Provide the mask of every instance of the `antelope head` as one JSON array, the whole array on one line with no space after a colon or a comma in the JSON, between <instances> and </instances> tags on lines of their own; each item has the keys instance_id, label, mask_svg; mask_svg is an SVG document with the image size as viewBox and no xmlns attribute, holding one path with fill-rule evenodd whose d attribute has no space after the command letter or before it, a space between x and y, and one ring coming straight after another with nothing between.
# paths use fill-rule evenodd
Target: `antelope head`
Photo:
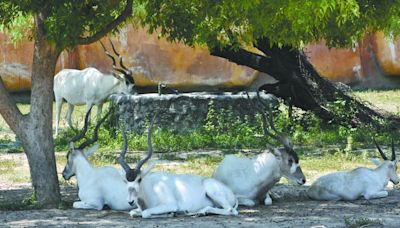
<instances>
[{"instance_id":1,"label":"antelope head","mask_svg":"<svg viewBox=\"0 0 400 228\"><path fill-rule=\"evenodd\" d=\"M392 138L391 151L392 149L391 159L389 160L383 152L379 145L377 143L375 139L373 138L374 143L378 150L383 160L384 160L382 164L380 161L374 160L372 161L378 166L387 166L388 172L388 176L390 181L394 184L398 184L400 181L400 179L398 175L397 174L397 162L395 149L394 145L394 141Z\"/></svg>"},{"instance_id":2,"label":"antelope head","mask_svg":"<svg viewBox=\"0 0 400 228\"><path fill-rule=\"evenodd\" d=\"M115 55L118 57L119 61L120 68L117 67L115 58L109 53L105 47L105 46L100 40L100 43L106 55L111 58L112 62L113 62L112 67L112 75L116 78L121 81L121 83L126 86L125 87L122 91L124 93L129 94L132 92L135 85L135 81L134 80L132 71L126 67L123 63L123 58L116 50L114 45L111 40L112 39L109 39L112 49ZM121 77L119 74L120 72L122 75Z\"/></svg>"},{"instance_id":3,"label":"antelope head","mask_svg":"<svg viewBox=\"0 0 400 228\"><path fill-rule=\"evenodd\" d=\"M246 92L249 101L254 108L260 113L261 117L264 135L268 136L274 139L283 145L284 149L274 149L275 153L279 154L282 160L281 167L282 174L288 179L292 180L301 185L305 184L306 180L299 163L299 158L296 152L294 151L293 146L288 136L282 132L278 131L275 127L273 120L273 114L271 108L260 98L259 91L257 91L257 100L259 105L256 105L250 98L248 93ZM268 118L266 117L265 112L266 108L268 112ZM273 134L269 129L270 127L273 132Z\"/></svg>"},{"instance_id":4,"label":"antelope head","mask_svg":"<svg viewBox=\"0 0 400 228\"><path fill-rule=\"evenodd\" d=\"M123 140L123 144L122 151L119 158L119 162L122 167L125 171L126 175L126 179L128 182L128 188L129 196L128 201L132 206L134 202L137 202L139 191L140 185L142 180L150 171L154 166L153 164L149 165L145 170L141 171L142 166L150 159L153 153L152 140L151 141L152 135L152 131L156 115L154 115L151 121L148 131L148 136L147 141L148 147L148 151L145 157L139 161L134 169L133 169L127 164L125 160L125 156L127 149L127 139L126 132L122 129Z\"/></svg>"},{"instance_id":5,"label":"antelope head","mask_svg":"<svg viewBox=\"0 0 400 228\"><path fill-rule=\"evenodd\" d=\"M82 143L76 148L73 143L83 138L87 132L90 113L92 108L90 108L85 116L84 126L80 133L79 133L72 138L69 143L69 150L67 154L67 163L62 173L64 180L68 180L76 174L76 166L75 162L78 157L82 157L85 159L96 151L98 147L98 143L87 150L85 150L86 147L92 144L98 140L98 130L100 126L111 113L111 107L104 117L102 117L96 125L94 131L92 138L86 140Z\"/></svg>"}]
</instances>

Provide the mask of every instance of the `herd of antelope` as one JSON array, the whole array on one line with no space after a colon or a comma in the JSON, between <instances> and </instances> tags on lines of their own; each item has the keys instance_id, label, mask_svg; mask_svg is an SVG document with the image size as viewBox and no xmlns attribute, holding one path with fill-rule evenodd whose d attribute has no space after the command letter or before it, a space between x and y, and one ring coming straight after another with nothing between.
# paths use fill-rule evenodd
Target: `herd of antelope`
<instances>
[{"instance_id":1,"label":"herd of antelope","mask_svg":"<svg viewBox=\"0 0 400 228\"><path fill-rule=\"evenodd\" d=\"M116 61L103 45L105 53L113 60L112 75L103 74L94 68L87 68L82 71L67 69L61 71L54 77L54 90L56 102L56 134L58 134L58 126L61 107L64 98L68 103L67 119L70 126L73 106L85 104L87 108L83 128L76 136L71 139L67 156L67 163L62 173L64 179L68 180L75 175L79 189L78 195L80 200L73 203L73 208L101 210L106 205L113 210L130 210L130 215L145 218L150 218L173 215L179 213L190 215L204 215L208 214L229 215L238 215L238 205L251 207L260 204L269 205L273 203L269 192L282 176L301 185L305 184L306 180L299 163L299 158L287 136L275 128L271 109L260 99L255 102L248 97L250 105L260 114L263 126L264 135L272 138L281 144L284 148L275 148L270 146L262 153L252 158L240 157L230 155L226 156L216 169L211 177L206 177L190 174L177 174L165 172L153 172L154 162L149 162L153 154L152 137L153 128L157 114L153 114L148 131L147 146L148 150L146 156L132 169L125 160L128 142L125 130L121 129L123 138L122 150L119 159L122 170L111 167L93 167L87 157L96 151L98 145L85 149L96 142L99 127L109 116L111 108L100 120L101 107L109 95L113 93L124 93L131 94L134 90L134 79L131 71L123 65L123 58L115 49L114 45L110 42L114 53L118 56L120 68L116 68ZM378 168L372 169L362 167L349 171L334 172L318 178L307 190L308 198L315 200L355 200L361 197L368 199L387 197L388 193L386 187L389 181L398 184L400 180L397 174L397 161L393 140L391 159L387 158L375 140L373 140L380 154L384 161L372 160ZM93 131L93 136L76 147L75 143L85 137L89 124L90 114L93 104L98 106L98 120Z\"/></svg>"}]
</instances>

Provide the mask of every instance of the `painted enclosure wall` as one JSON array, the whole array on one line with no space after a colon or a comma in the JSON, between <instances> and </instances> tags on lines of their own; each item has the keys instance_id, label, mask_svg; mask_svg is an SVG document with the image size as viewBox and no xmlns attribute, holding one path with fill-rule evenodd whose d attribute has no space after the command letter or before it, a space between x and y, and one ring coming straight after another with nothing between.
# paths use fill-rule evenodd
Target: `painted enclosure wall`
<instances>
[{"instance_id":1,"label":"painted enclosure wall","mask_svg":"<svg viewBox=\"0 0 400 228\"><path fill-rule=\"evenodd\" d=\"M199 47L191 48L179 43L170 43L163 39L158 39L156 35L148 35L144 29L135 29L126 26L117 37L112 37L113 43L124 58L124 64L134 72L134 77L137 85L142 87L153 86L160 82L166 83L181 90L226 90L233 87L248 87L255 83L260 83L260 76L264 80L262 75L249 68L237 65L221 58L210 56L206 48ZM367 36L354 49L328 49L323 42L306 46L305 50L312 63L322 76L334 81L349 83L365 82L367 86L380 84L390 86L391 81L385 79L400 76L400 40L393 41L385 38L382 33ZM28 41L19 43L14 46L5 34L0 34L0 74L7 88L12 91L30 90L30 76L32 61L33 43ZM73 68L82 69L86 67L95 67L104 73L109 73L111 68L111 61L104 53L99 42L90 45L80 46L68 51L64 51L59 58L56 71L66 68ZM103 42L111 52L111 46L104 37Z\"/></svg>"}]
</instances>

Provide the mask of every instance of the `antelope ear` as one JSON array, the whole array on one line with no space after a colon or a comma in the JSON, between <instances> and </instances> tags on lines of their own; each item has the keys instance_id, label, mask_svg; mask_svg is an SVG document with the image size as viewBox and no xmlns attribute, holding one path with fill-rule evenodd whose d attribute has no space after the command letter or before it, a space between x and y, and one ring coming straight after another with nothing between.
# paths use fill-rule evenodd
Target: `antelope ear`
<instances>
[{"instance_id":1,"label":"antelope ear","mask_svg":"<svg viewBox=\"0 0 400 228\"><path fill-rule=\"evenodd\" d=\"M94 153L98 148L99 146L99 144L96 144L89 149L85 151L85 154L87 157Z\"/></svg>"},{"instance_id":2,"label":"antelope ear","mask_svg":"<svg viewBox=\"0 0 400 228\"><path fill-rule=\"evenodd\" d=\"M272 152L277 158L281 158L282 156L282 155L281 151L277 148L272 148Z\"/></svg>"},{"instance_id":3,"label":"antelope ear","mask_svg":"<svg viewBox=\"0 0 400 228\"><path fill-rule=\"evenodd\" d=\"M112 71L112 76L122 82L126 81L124 80L126 79L122 76L120 76L120 75L113 72Z\"/></svg>"},{"instance_id":4,"label":"antelope ear","mask_svg":"<svg viewBox=\"0 0 400 228\"><path fill-rule=\"evenodd\" d=\"M374 165L379 166L382 164L380 160L381 159L376 158L372 158L374 159L371 159L371 161Z\"/></svg>"}]
</instances>

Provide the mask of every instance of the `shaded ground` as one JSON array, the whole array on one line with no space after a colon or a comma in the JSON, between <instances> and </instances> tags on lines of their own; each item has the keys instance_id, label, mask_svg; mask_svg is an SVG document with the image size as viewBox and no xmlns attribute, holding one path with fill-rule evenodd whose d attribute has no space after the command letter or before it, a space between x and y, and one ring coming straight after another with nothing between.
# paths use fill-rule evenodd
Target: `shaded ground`
<instances>
[{"instance_id":1,"label":"shaded ground","mask_svg":"<svg viewBox=\"0 0 400 228\"><path fill-rule=\"evenodd\" d=\"M274 202L272 206L261 206L253 208L239 207L239 216L235 217L216 216L198 217L190 217L179 214L175 217L144 220L140 218L130 218L127 212L116 212L107 210L99 211L91 211L70 209L73 202L77 200L77 189L73 187L62 187L62 196L65 203L63 207L69 209L35 210L9 210L12 208L27 207L32 191L29 184L21 181L17 178L14 182L7 182L8 178L0 178L0 227L115 227L204 227L208 228L217 227L339 227L362 227L380 227L400 227L400 189L391 190L387 198L369 201L365 200L360 200L353 202L318 202L309 200L305 195L306 186L294 186L280 185L275 187L272 195ZM10 166L17 166L21 169L17 173L29 173L25 156L21 153L15 154L0 154L1 166L6 164L5 160L19 161L18 165L10 162ZM170 166L182 166L183 163L167 161L161 159L157 162ZM173 154L168 156L187 158L191 154ZM0 177L7 175L5 171L0 166ZM312 183L313 178L309 178L308 183ZM57 157L65 157L64 153ZM63 167L59 166L60 173ZM64 182L63 186L70 184ZM19 179L26 179L25 176Z\"/></svg>"},{"instance_id":2,"label":"shaded ground","mask_svg":"<svg viewBox=\"0 0 400 228\"><path fill-rule=\"evenodd\" d=\"M239 216L235 217L216 216L196 217L191 217L180 215L173 217L152 219L130 218L127 212L117 212L106 210L101 211L66 209L7 211L0 211L0 227L68 227L72 226L93 227L189 227L281 227L348 227L352 225L359 225L353 227L359 227L364 223L368 223L364 227L400 227L400 189L392 190L387 198L375 200L360 200L353 202L321 202L311 201L305 198L304 193L305 187L288 187L278 186L275 190L275 197L280 196L274 202L272 206L260 206L253 208L239 207ZM0 204L18 201L30 195L31 190L27 188L0 191ZM69 204L77 198L76 188L62 188L63 199Z\"/></svg>"}]
</instances>

